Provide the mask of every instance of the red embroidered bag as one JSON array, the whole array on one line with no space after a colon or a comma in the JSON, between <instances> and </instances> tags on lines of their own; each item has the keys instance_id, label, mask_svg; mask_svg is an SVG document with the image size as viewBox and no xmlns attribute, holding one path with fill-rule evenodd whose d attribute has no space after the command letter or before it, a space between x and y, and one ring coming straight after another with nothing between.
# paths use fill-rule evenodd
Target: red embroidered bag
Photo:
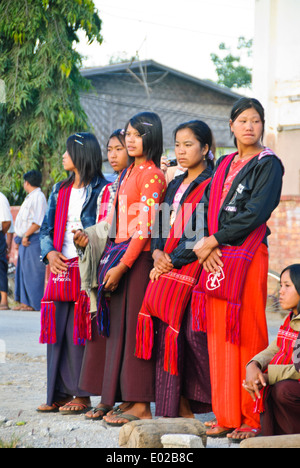
<instances>
[{"instance_id":1,"label":"red embroidered bag","mask_svg":"<svg viewBox=\"0 0 300 468\"><path fill-rule=\"evenodd\" d=\"M161 275L157 281L153 282L149 282L146 292L142 307L139 313L138 318L136 338L136 347L135 356L144 359L150 359L152 354L153 340L153 327L152 316L157 317L169 325L166 331L165 342L164 370L173 375L178 375L178 353L177 340L184 314L191 296L192 291L198 280L202 267L197 260L179 269L174 269L169 273ZM191 216L194 211L201 200L210 179L209 178L194 189L192 193L187 197L180 210L171 229L167 240L164 251L170 254L177 247L185 228L184 223L187 224L188 220L185 214L185 209L189 204L192 208L187 215Z\"/></svg>"},{"instance_id":2,"label":"red embroidered bag","mask_svg":"<svg viewBox=\"0 0 300 468\"><path fill-rule=\"evenodd\" d=\"M240 337L239 330L239 314L241 306L241 297L249 266L257 249L263 240L266 232L266 222L253 231L247 238L241 246L220 246L224 266L215 274L202 270L199 281L193 292L192 299L193 331L206 331L206 296L227 300L227 315L226 340L234 344L239 344ZM223 159L212 181L210 200L208 211L208 224L209 234L212 235L218 231L218 217L222 193L226 170L231 163L236 154L236 152Z\"/></svg>"},{"instance_id":3,"label":"red embroidered bag","mask_svg":"<svg viewBox=\"0 0 300 468\"><path fill-rule=\"evenodd\" d=\"M90 308L90 300L85 291L81 291L80 273L78 263L78 257L66 261L67 269L66 271L55 274L51 272L49 278L41 304L41 328L40 343L52 344L56 343L56 325L55 312L56 310L54 302L75 302L74 317L74 334L73 336L74 344L84 344L86 339L91 339ZM53 245L56 251L61 252L63 244L72 185L60 188L58 196L55 219Z\"/></svg>"}]
</instances>

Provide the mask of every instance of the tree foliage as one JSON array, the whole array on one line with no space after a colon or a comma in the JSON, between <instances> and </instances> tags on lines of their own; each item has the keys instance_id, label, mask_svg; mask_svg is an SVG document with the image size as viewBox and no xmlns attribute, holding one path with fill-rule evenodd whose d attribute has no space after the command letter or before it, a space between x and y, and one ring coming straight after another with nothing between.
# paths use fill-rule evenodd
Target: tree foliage
<instances>
[{"instance_id":1,"label":"tree foliage","mask_svg":"<svg viewBox=\"0 0 300 468\"><path fill-rule=\"evenodd\" d=\"M226 47L225 43L221 43L219 46L219 51L227 51L227 55L220 57L219 55L212 53L211 58L216 68L216 72L218 76L218 84L226 86L230 88L251 88L252 76L252 72L250 68L241 64L241 55L232 55L230 48ZM252 56L252 49L253 39L248 41L243 37L239 37L237 49L242 52L246 51L248 57Z\"/></svg>"},{"instance_id":2,"label":"tree foliage","mask_svg":"<svg viewBox=\"0 0 300 468\"><path fill-rule=\"evenodd\" d=\"M65 150L66 140L71 133L88 130L88 121L80 103L79 92L88 89L89 83L79 72L83 59L74 49L74 44L79 41L76 31L84 29L90 44L95 40L101 43L101 22L92 0L0 0L0 77L5 83L5 103L0 104L0 189L7 195L12 203L19 203L23 198L22 185L24 172L33 169L41 170L43 177L43 187L47 194L53 183L65 177L62 171L61 157Z\"/></svg>"}]
</instances>

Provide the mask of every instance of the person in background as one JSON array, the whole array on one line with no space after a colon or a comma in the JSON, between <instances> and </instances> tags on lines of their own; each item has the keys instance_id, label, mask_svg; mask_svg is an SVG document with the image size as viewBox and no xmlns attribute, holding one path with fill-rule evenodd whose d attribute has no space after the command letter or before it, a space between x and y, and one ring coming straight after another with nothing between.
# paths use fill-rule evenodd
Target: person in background
<instances>
[{"instance_id":1,"label":"person in background","mask_svg":"<svg viewBox=\"0 0 300 468\"><path fill-rule=\"evenodd\" d=\"M205 237L195 246L194 250L203 268L199 281L193 292L193 310L194 330L207 330L212 392L212 406L217 422L213 422L206 434L211 437L226 436L232 440L241 440L245 438L254 437L259 433L260 423L258 415L253 414L253 405L250 396L242 390L245 366L252 356L266 347L268 343L268 333L265 309L267 296L268 253L267 236L271 233L266 224L272 213L280 201L284 169L280 160L273 151L263 146L262 141L264 130L264 110L260 102L252 98L242 98L233 105L229 124L237 148L236 152L218 159L212 180L203 197L205 221Z\"/></svg>"},{"instance_id":2,"label":"person in background","mask_svg":"<svg viewBox=\"0 0 300 468\"><path fill-rule=\"evenodd\" d=\"M62 159L64 169L70 173L69 178L53 186L48 202L48 207L41 229L40 239L42 256L45 262L49 264L53 280L59 283L66 282L65 290L68 285L67 281L71 283L72 290L81 291L80 278L77 258L78 256L73 240L73 230L86 228L95 224L96 216L97 199L102 189L107 183L102 173L102 155L100 146L95 136L90 133L81 132L70 136L67 141L67 147ZM61 410L63 414L76 414L86 412L90 407L90 394L79 389L79 381L84 351L84 347L76 320L76 313L86 324L87 316L87 310L80 305L78 297L73 300L64 300L61 296L64 290L58 289L60 300L51 299L54 303L54 309L51 302L42 301L42 325L40 343L47 343L47 403L40 406L37 410L41 412L54 412ZM51 275L44 295L48 292L48 285L51 279ZM49 322L52 326L50 330L46 327Z\"/></svg>"},{"instance_id":3,"label":"person in background","mask_svg":"<svg viewBox=\"0 0 300 468\"><path fill-rule=\"evenodd\" d=\"M246 377L243 385L256 403L256 411L260 413L262 436L273 436L287 434L300 434L300 387L299 383L300 377L299 341L300 321L300 264L293 264L283 270L280 277L280 302L281 308L289 313L279 331L276 339L265 350L253 357L246 367Z\"/></svg>"},{"instance_id":4,"label":"person in background","mask_svg":"<svg viewBox=\"0 0 300 468\"><path fill-rule=\"evenodd\" d=\"M13 307L13 310L22 310L27 311L40 310L41 301L44 292L45 272L45 266L41 259L40 237L39 239L40 228L43 222L47 207L47 201L45 196L41 190L42 174L38 171L32 170L24 174L24 190L28 194L20 208L15 221L15 241L18 247L18 258L15 279L15 299L20 305Z\"/></svg>"},{"instance_id":5,"label":"person in background","mask_svg":"<svg viewBox=\"0 0 300 468\"><path fill-rule=\"evenodd\" d=\"M176 159L170 160L167 156L163 155L161 158L161 161L160 166L163 173L164 173L167 185L176 177L182 175L186 170L185 168L181 167L180 163L179 165Z\"/></svg>"},{"instance_id":6,"label":"person in background","mask_svg":"<svg viewBox=\"0 0 300 468\"><path fill-rule=\"evenodd\" d=\"M7 248L6 235L11 225L11 215L9 202L4 194L0 191L0 293L1 295L0 310L5 310L9 309L8 302L8 286L7 271L8 267L7 258Z\"/></svg>"}]
</instances>

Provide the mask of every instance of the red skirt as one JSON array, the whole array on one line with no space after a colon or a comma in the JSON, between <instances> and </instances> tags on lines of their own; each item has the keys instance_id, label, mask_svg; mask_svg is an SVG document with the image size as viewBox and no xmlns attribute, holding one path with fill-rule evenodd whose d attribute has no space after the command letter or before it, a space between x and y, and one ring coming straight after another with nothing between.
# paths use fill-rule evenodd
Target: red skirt
<instances>
[{"instance_id":1,"label":"red skirt","mask_svg":"<svg viewBox=\"0 0 300 468\"><path fill-rule=\"evenodd\" d=\"M226 301L207 296L207 331L212 393L212 406L219 425L223 427L237 428L245 424L257 429L260 425L259 415L253 413L253 401L248 393L243 389L242 384L246 373L245 368L247 363L257 354L268 346L268 331L265 311L267 295L268 251L266 245L262 244L258 249L249 267L242 297L242 305L240 311L240 345L234 345L226 340Z\"/></svg>"}]
</instances>

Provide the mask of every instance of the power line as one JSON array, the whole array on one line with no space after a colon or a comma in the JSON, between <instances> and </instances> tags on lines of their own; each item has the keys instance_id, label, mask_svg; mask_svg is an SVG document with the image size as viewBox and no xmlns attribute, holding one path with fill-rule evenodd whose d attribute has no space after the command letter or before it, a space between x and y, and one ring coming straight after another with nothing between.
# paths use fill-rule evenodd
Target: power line
<instances>
[{"instance_id":1,"label":"power line","mask_svg":"<svg viewBox=\"0 0 300 468\"><path fill-rule=\"evenodd\" d=\"M221 33L206 32L198 30L194 30L189 28L184 28L180 26L160 23L142 19L138 18L129 17L121 16L107 12L107 11L102 10L101 13L103 13L111 17L120 19L128 21L132 21L140 23L148 24L160 27L172 29L198 34L206 36L211 36L223 38L228 38L235 39L237 35L232 35Z\"/></svg>"}]
</instances>

